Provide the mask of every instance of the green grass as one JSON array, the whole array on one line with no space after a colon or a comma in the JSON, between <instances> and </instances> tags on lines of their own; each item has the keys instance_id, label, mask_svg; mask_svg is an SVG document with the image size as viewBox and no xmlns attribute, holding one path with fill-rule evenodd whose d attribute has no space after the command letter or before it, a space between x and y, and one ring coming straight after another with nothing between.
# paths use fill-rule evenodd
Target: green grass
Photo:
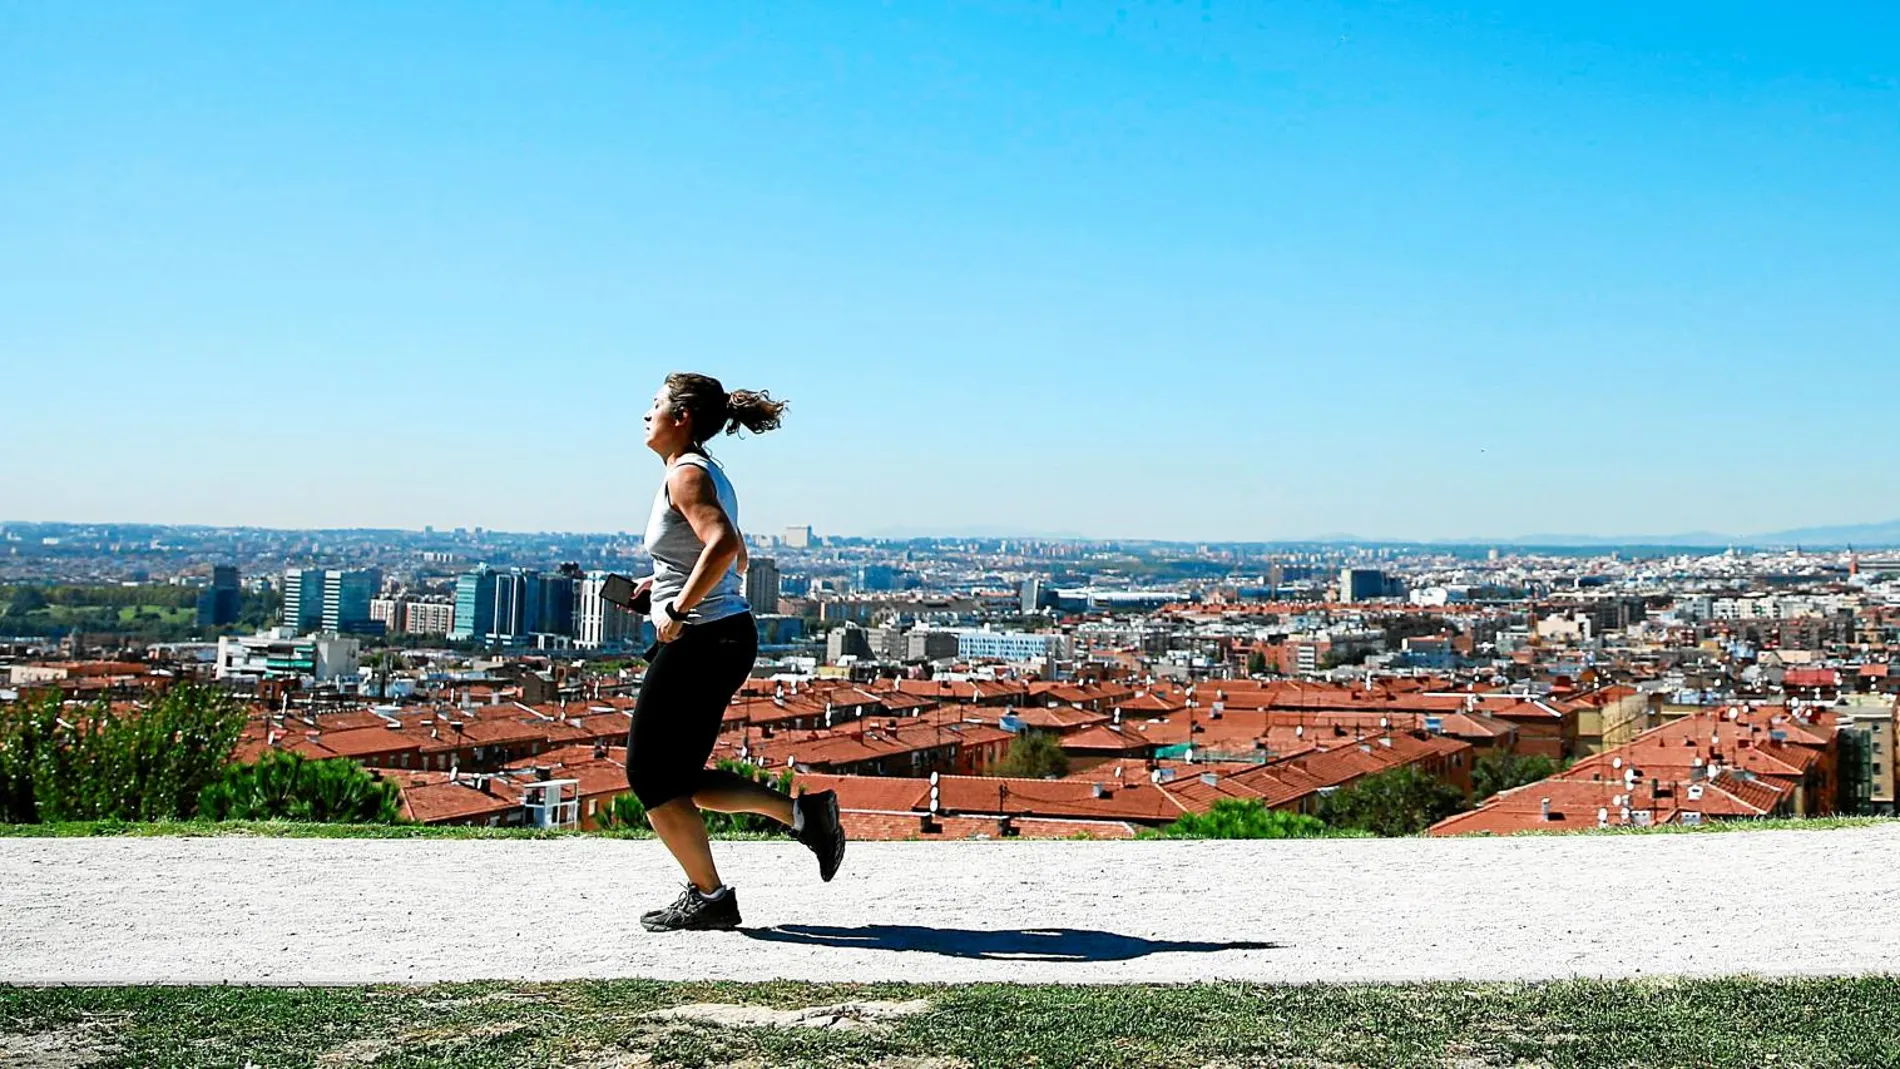
<instances>
[{"instance_id":1,"label":"green grass","mask_svg":"<svg viewBox=\"0 0 1900 1069\"><path fill-rule=\"evenodd\" d=\"M591 831L425 825L328 824L287 821L172 821L148 822L80 821L36 824L0 824L0 838L135 837L217 837L222 836L284 838L474 840L499 840L576 838L644 839L653 837L649 828ZM773 833L713 832L713 839L745 840L783 838Z\"/></svg>"},{"instance_id":2,"label":"green grass","mask_svg":"<svg viewBox=\"0 0 1900 1069\"><path fill-rule=\"evenodd\" d=\"M1900 977L1779 981L1745 978L1686 981L1567 981L1537 984L1063 986L730 984L641 981L310 988L208 987L0 988L0 1064L169 1069L204 1066L544 1067L881 1066L891 1069L982 1067L1292 1066L1309 1067L1702 1067L1900 1067ZM856 999L928 999L929 1011L865 1030L712 1026L647 1019L651 1010L698 1001L801 1008Z\"/></svg>"},{"instance_id":3,"label":"green grass","mask_svg":"<svg viewBox=\"0 0 1900 1069\"><path fill-rule=\"evenodd\" d=\"M196 620L196 606L177 606L153 604L141 604L132 606L90 605L52 605L28 615L43 615L49 622L61 626L114 620L121 625L139 624L176 625L193 624Z\"/></svg>"},{"instance_id":4,"label":"green grass","mask_svg":"<svg viewBox=\"0 0 1900 1069\"><path fill-rule=\"evenodd\" d=\"M537 829L418 825L354 825L275 821L178 821L144 822L91 821L37 824L0 824L0 838L48 838L110 836L147 837L248 836L282 838L386 839L540 839L586 837L622 839L651 838L649 829L601 831L561 831ZM1518 835L1634 835L1722 833L1773 830L1819 831L1900 825L1900 817L1829 817L1825 818L1720 822L1694 827L1670 825L1649 828L1621 827L1564 832L1525 832ZM775 839L783 837L773 833L715 832L712 838L730 840ZM1332 831L1321 837L1350 839L1370 837L1368 832Z\"/></svg>"}]
</instances>

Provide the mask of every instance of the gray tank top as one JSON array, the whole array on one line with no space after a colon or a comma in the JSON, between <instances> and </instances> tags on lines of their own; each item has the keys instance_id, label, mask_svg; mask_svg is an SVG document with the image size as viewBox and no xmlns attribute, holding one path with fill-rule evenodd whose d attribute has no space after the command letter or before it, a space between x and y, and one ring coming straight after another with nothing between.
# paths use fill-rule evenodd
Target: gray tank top
<instances>
[{"instance_id":1,"label":"gray tank top","mask_svg":"<svg viewBox=\"0 0 1900 1069\"><path fill-rule=\"evenodd\" d=\"M679 595L705 547L684 515L672 505L664 477L655 497L643 538L654 565L652 596L655 607L662 601ZM707 595L687 613L687 624L707 623L750 611L735 560ZM739 512L735 491L720 466L702 454L686 453L675 460L674 466L691 464L705 470L713 483L718 502L735 530L739 530Z\"/></svg>"}]
</instances>

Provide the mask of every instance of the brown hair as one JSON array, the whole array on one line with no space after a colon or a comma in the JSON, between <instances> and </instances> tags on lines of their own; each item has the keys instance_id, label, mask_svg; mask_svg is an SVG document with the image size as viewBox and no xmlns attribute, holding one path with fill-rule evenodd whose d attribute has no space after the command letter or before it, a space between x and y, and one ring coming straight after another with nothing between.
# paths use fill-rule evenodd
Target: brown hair
<instances>
[{"instance_id":1,"label":"brown hair","mask_svg":"<svg viewBox=\"0 0 1900 1069\"><path fill-rule=\"evenodd\" d=\"M691 415L694 445L701 444L718 434L722 428L728 434L737 434L741 428L758 433L778 428L787 402L772 399L768 392L740 390L728 393L717 379L701 374L679 372L667 375L664 383L675 411Z\"/></svg>"}]
</instances>

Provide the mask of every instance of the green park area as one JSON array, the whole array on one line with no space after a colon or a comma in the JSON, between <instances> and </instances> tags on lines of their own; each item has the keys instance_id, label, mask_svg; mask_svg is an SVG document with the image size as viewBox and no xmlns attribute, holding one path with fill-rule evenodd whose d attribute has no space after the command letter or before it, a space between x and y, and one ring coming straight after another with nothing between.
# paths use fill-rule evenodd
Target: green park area
<instances>
[{"instance_id":1,"label":"green park area","mask_svg":"<svg viewBox=\"0 0 1900 1069\"><path fill-rule=\"evenodd\" d=\"M111 585L24 585L0 586L0 634L25 637L56 637L75 630L91 635L120 635L148 641L181 641L216 634L214 630L197 626L198 588L165 584ZM275 594L247 593L241 596L238 622L219 630L254 630L267 624L279 608Z\"/></svg>"},{"instance_id":2,"label":"green park area","mask_svg":"<svg viewBox=\"0 0 1900 1069\"><path fill-rule=\"evenodd\" d=\"M965 1067L1431 1067L1838 1067L1900 1067L1900 977L1779 980L1743 977L1699 980L1559 981L1549 983L1068 985L914 985L681 983L634 980L403 986L277 987L0 987L0 1064L125 1069L352 1066L409 1067L882 1067L886 1069L961 1069Z\"/></svg>"}]
</instances>

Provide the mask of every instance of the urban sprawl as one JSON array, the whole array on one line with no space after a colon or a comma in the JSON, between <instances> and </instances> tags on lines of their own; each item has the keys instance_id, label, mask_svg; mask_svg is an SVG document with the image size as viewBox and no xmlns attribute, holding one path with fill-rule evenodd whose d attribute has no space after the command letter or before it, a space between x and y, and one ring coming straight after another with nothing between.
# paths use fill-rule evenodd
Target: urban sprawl
<instances>
[{"instance_id":1,"label":"urban sprawl","mask_svg":"<svg viewBox=\"0 0 1900 1069\"><path fill-rule=\"evenodd\" d=\"M715 756L838 794L854 838L1130 837L1235 800L1307 815L1367 780L1407 768L1466 799L1428 824L1431 834L1543 832L1894 811L1900 551L1839 548L1364 546L1333 544L1184 544L997 538L883 540L819 536L802 526L750 541L745 582L762 643L755 675L730 706ZM399 786L403 817L425 823L595 828L626 789L623 748L653 630L644 618L601 599L604 577L651 570L638 536L445 531L318 531L11 523L0 526L0 700L104 701L133 710L183 679L203 680L238 693L252 710L234 759L280 751L356 761ZM1529 782L1497 782L1498 767L1537 769Z\"/></svg>"}]
</instances>

